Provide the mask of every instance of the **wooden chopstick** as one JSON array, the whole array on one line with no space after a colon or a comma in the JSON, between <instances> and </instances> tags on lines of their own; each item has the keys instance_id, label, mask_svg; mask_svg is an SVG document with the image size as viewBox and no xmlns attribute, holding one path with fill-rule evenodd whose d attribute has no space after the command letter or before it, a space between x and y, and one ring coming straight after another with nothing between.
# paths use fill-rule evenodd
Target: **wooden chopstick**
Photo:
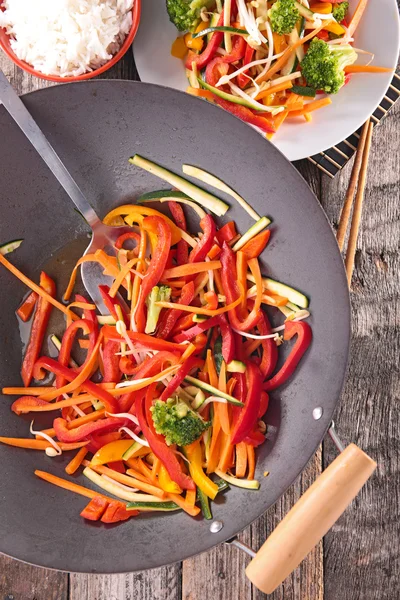
<instances>
[{"instance_id":1,"label":"wooden chopstick","mask_svg":"<svg viewBox=\"0 0 400 600\"><path fill-rule=\"evenodd\" d=\"M367 133L370 121L368 119L365 123L362 130L357 149L356 155L351 174L349 185L340 218L337 233L337 240L340 251L343 251L345 238L352 207L357 183L359 176Z\"/></svg>"},{"instance_id":2,"label":"wooden chopstick","mask_svg":"<svg viewBox=\"0 0 400 600\"><path fill-rule=\"evenodd\" d=\"M366 180L373 128L372 122L368 119L364 125L361 134L346 196L339 223L337 234L337 239L340 250L343 250L345 238L356 189L357 188L351 225L345 260L345 265L348 283L350 288L353 273L357 241L361 219Z\"/></svg>"}]
</instances>

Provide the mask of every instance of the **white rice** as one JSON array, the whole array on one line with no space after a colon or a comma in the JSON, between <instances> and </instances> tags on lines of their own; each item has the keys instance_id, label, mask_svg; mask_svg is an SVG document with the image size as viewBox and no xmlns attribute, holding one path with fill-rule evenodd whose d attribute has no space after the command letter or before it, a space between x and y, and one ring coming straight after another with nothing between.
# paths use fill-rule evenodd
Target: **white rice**
<instances>
[{"instance_id":1,"label":"white rice","mask_svg":"<svg viewBox=\"0 0 400 600\"><path fill-rule=\"evenodd\" d=\"M0 24L10 36L10 45L18 58L32 65L34 69L46 75L69 76L77 76L98 68L110 60L120 48L132 25L132 12L133 0L4 0L0 2L4 12L0 12Z\"/></svg>"}]
</instances>

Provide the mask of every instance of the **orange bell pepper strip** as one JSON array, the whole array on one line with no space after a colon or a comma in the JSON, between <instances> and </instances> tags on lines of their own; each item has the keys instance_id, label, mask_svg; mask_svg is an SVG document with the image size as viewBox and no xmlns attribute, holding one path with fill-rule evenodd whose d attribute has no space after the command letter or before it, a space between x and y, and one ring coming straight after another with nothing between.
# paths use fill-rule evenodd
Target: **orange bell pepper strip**
<instances>
[{"instance_id":1,"label":"orange bell pepper strip","mask_svg":"<svg viewBox=\"0 0 400 600\"><path fill-rule=\"evenodd\" d=\"M95 521L100 520L107 508L109 504L108 500L100 496L96 496L91 499L88 505L81 511L80 516L88 520Z\"/></svg>"},{"instance_id":2,"label":"orange bell pepper strip","mask_svg":"<svg viewBox=\"0 0 400 600\"><path fill-rule=\"evenodd\" d=\"M16 311L17 316L24 322L27 322L31 316L36 304L39 295L35 292L31 292Z\"/></svg>"},{"instance_id":3,"label":"orange bell pepper strip","mask_svg":"<svg viewBox=\"0 0 400 600\"><path fill-rule=\"evenodd\" d=\"M29 386L33 376L34 365L39 356L51 313L52 306L45 298L40 297L37 303L37 309L35 313L31 330L30 337L23 361L21 371L21 376L26 387ZM40 277L40 285L50 296L54 297L56 292L55 282L42 270Z\"/></svg>"},{"instance_id":4,"label":"orange bell pepper strip","mask_svg":"<svg viewBox=\"0 0 400 600\"><path fill-rule=\"evenodd\" d=\"M257 258L263 251L268 243L271 234L270 230L266 229L266 230L260 233L248 242L241 248L241 252L245 254L248 260L253 258Z\"/></svg>"}]
</instances>

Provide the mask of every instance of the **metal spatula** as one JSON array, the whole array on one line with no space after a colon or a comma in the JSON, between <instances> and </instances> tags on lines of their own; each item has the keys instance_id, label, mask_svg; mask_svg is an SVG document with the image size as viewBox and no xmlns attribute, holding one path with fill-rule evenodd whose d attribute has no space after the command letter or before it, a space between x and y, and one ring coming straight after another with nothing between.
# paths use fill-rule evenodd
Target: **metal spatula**
<instances>
[{"instance_id":1,"label":"metal spatula","mask_svg":"<svg viewBox=\"0 0 400 600\"><path fill-rule=\"evenodd\" d=\"M92 229L92 239L84 254L93 253L100 248L110 249L117 238L129 229L125 227L110 227L103 224L71 175L12 87L4 74L0 69L0 101L53 173L79 211ZM84 286L89 295L102 314L107 314L108 311L103 303L98 286L102 284L110 284L110 278L103 275L101 267L97 263L87 262L82 264L81 273Z\"/></svg>"}]
</instances>

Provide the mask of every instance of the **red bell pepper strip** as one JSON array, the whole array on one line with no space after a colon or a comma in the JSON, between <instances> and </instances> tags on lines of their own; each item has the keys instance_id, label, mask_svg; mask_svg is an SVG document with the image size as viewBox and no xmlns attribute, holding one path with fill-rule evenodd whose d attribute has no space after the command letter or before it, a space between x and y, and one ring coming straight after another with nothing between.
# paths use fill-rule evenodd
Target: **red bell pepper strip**
<instances>
[{"instance_id":1,"label":"red bell pepper strip","mask_svg":"<svg viewBox=\"0 0 400 600\"><path fill-rule=\"evenodd\" d=\"M87 506L86 506L79 515L88 520L95 521L100 520L107 507L109 503L105 498L99 496L95 496L95 497L91 499Z\"/></svg>"},{"instance_id":2,"label":"red bell pepper strip","mask_svg":"<svg viewBox=\"0 0 400 600\"><path fill-rule=\"evenodd\" d=\"M121 378L121 374L119 366L120 361L120 357L116 353L120 351L120 343L112 340L107 340L103 346L103 361L104 371L103 382L105 383L109 382L118 383Z\"/></svg>"},{"instance_id":3,"label":"red bell pepper strip","mask_svg":"<svg viewBox=\"0 0 400 600\"><path fill-rule=\"evenodd\" d=\"M201 239L198 243L196 247L192 250L189 256L189 262L191 263L204 261L214 242L214 238L216 234L216 226L214 221L211 216L207 214L206 216L202 218L200 222L200 226L204 233L203 237Z\"/></svg>"},{"instance_id":4,"label":"red bell pepper strip","mask_svg":"<svg viewBox=\"0 0 400 600\"><path fill-rule=\"evenodd\" d=\"M262 346L263 350L262 359L259 368L264 379L270 377L276 366L278 358L278 349L274 339L270 338L262 341ZM264 312L261 311L262 316L257 325L258 332L262 335L267 335L271 333L271 328L267 317Z\"/></svg>"},{"instance_id":5,"label":"red bell pepper strip","mask_svg":"<svg viewBox=\"0 0 400 600\"><path fill-rule=\"evenodd\" d=\"M32 325L29 342L25 354L21 370L21 376L25 387L28 387L32 379L34 367L35 363L38 359L45 335L51 312L52 306L48 301L41 296L38 300L35 314ZM49 294L54 298L56 293L56 287L54 281L42 270L40 277L40 286Z\"/></svg>"},{"instance_id":6,"label":"red bell pepper strip","mask_svg":"<svg viewBox=\"0 0 400 600\"><path fill-rule=\"evenodd\" d=\"M140 240L141 242L141 235L135 232L128 232L119 236L115 243L115 248L118 250L122 249L124 244L126 240L132 240L132 239L136 241L136 245L134 249L130 251L132 252L134 256L138 255Z\"/></svg>"},{"instance_id":7,"label":"red bell pepper strip","mask_svg":"<svg viewBox=\"0 0 400 600\"><path fill-rule=\"evenodd\" d=\"M118 432L110 432L112 433L100 434L93 434L88 436L89 444L85 447L87 447L88 451L94 454L101 448L105 445L112 442L120 439L122 435Z\"/></svg>"},{"instance_id":8,"label":"red bell pepper strip","mask_svg":"<svg viewBox=\"0 0 400 600\"><path fill-rule=\"evenodd\" d=\"M128 317L129 310L125 303L117 298L112 298L109 294L110 288L106 285L98 285L104 303L111 316L117 321L119 318L118 314L116 310L116 306L120 307L123 317L126 326L129 326L129 315Z\"/></svg>"},{"instance_id":9,"label":"red bell pepper strip","mask_svg":"<svg viewBox=\"0 0 400 600\"><path fill-rule=\"evenodd\" d=\"M173 450L167 446L163 437L156 433L152 419L149 410L152 404L153 396L156 387L153 383L147 390L145 401L142 395L137 397L136 404L136 413L140 426L145 437L149 444L152 451L163 464L167 470L169 475L173 481L179 485L182 489L195 490L196 486L191 478L183 472L177 457ZM146 414L150 414L150 418L146 418Z\"/></svg>"},{"instance_id":10,"label":"red bell pepper strip","mask_svg":"<svg viewBox=\"0 0 400 600\"><path fill-rule=\"evenodd\" d=\"M246 48L246 42L243 36L233 36L232 52L221 57L221 61L229 64L240 60L244 57Z\"/></svg>"},{"instance_id":11,"label":"red bell pepper strip","mask_svg":"<svg viewBox=\"0 0 400 600\"><path fill-rule=\"evenodd\" d=\"M90 344L87 353L86 361L80 366L75 369L76 373L80 372L91 355L96 342L97 337L93 322L83 319L72 322L70 326L65 331L62 338L61 347L59 352L58 361L60 365L67 367L71 357L71 352L74 341L79 329L82 329L84 335L89 335ZM66 380L60 373L56 377L56 387L60 388L65 385Z\"/></svg>"},{"instance_id":12,"label":"red bell pepper strip","mask_svg":"<svg viewBox=\"0 0 400 600\"><path fill-rule=\"evenodd\" d=\"M243 121L254 125L258 127L266 133L275 133L276 130L273 123L269 117L255 114L249 109L243 106L231 102L214 95L214 99L217 104ZM228 64L224 62L221 58L216 58L206 66L206 82L215 87L220 77L228 72ZM219 89L223 90L223 86Z\"/></svg>"},{"instance_id":13,"label":"red bell pepper strip","mask_svg":"<svg viewBox=\"0 0 400 600\"><path fill-rule=\"evenodd\" d=\"M180 204L171 200L168 204L169 209L177 226L186 231L187 229L185 215L183 210ZM188 262L189 249L189 245L185 240L181 239L177 244L176 261L178 265L182 265Z\"/></svg>"},{"instance_id":14,"label":"red bell pepper strip","mask_svg":"<svg viewBox=\"0 0 400 600\"><path fill-rule=\"evenodd\" d=\"M24 414L30 412L30 408L32 407L48 405L48 402L37 397L31 396L22 396L14 401L11 406L11 410L17 415Z\"/></svg>"},{"instance_id":15,"label":"red bell pepper strip","mask_svg":"<svg viewBox=\"0 0 400 600\"><path fill-rule=\"evenodd\" d=\"M165 265L167 269L172 268L176 263L174 262L176 259L177 250L174 248L175 249L170 249L167 260L166 265Z\"/></svg>"},{"instance_id":16,"label":"red bell pepper strip","mask_svg":"<svg viewBox=\"0 0 400 600\"><path fill-rule=\"evenodd\" d=\"M224 36L224 32L214 32L211 37L206 47L203 52L199 54L189 51L188 55L185 62L185 67L190 70L192 70L192 63L194 62L196 66L198 71L202 70L214 57L218 48L222 42ZM224 13L223 10L216 25L218 26L223 26L224 18Z\"/></svg>"},{"instance_id":17,"label":"red bell pepper strip","mask_svg":"<svg viewBox=\"0 0 400 600\"><path fill-rule=\"evenodd\" d=\"M233 251L226 242L224 242L220 259L222 267L221 270L221 279L224 293L228 303L234 302L240 295L237 282L236 258ZM254 327L259 321L261 317L261 310L252 310L243 321L239 319L235 308L229 311L228 314L229 320L233 328L242 331L248 331Z\"/></svg>"},{"instance_id":18,"label":"red bell pepper strip","mask_svg":"<svg viewBox=\"0 0 400 600\"><path fill-rule=\"evenodd\" d=\"M157 336L165 340L169 337L178 319L182 315L182 311L178 309L169 309L162 315L157 328ZM183 286L181 292L178 303L184 305L190 305L194 297L194 284L192 280Z\"/></svg>"},{"instance_id":19,"label":"red bell pepper strip","mask_svg":"<svg viewBox=\"0 0 400 600\"><path fill-rule=\"evenodd\" d=\"M179 356L167 351L160 351L154 356L147 358L135 371L133 379L139 379L153 376L163 370L165 364L168 363L172 365L178 364L179 360ZM118 400L121 412L128 412L134 406L134 402L137 396L137 392L131 392L121 396Z\"/></svg>"},{"instance_id":20,"label":"red bell pepper strip","mask_svg":"<svg viewBox=\"0 0 400 600\"><path fill-rule=\"evenodd\" d=\"M114 417L108 417L110 418L101 419L97 421L85 424L73 429L68 429L66 420L62 418L58 418L54 419L53 425L57 438L62 442L76 442L84 440L90 435L97 433L105 433L114 431L131 422L126 419Z\"/></svg>"},{"instance_id":21,"label":"red bell pepper strip","mask_svg":"<svg viewBox=\"0 0 400 600\"><path fill-rule=\"evenodd\" d=\"M165 388L160 397L160 400L165 401L173 395L176 390L181 384L185 378L193 369L202 367L203 362L201 359L191 356L185 361L179 369Z\"/></svg>"},{"instance_id":22,"label":"red bell pepper strip","mask_svg":"<svg viewBox=\"0 0 400 600\"><path fill-rule=\"evenodd\" d=\"M35 307L38 298L38 294L36 292L32 291L27 297L16 311L17 316L24 322L27 322L30 318Z\"/></svg>"},{"instance_id":23,"label":"red bell pepper strip","mask_svg":"<svg viewBox=\"0 0 400 600\"><path fill-rule=\"evenodd\" d=\"M119 522L124 521L139 514L139 511L133 510L127 510L124 504L118 501L111 501L101 519L101 522L106 523L115 523Z\"/></svg>"},{"instance_id":24,"label":"red bell pepper strip","mask_svg":"<svg viewBox=\"0 0 400 600\"><path fill-rule=\"evenodd\" d=\"M246 46L243 63L242 62L242 67L252 62L254 53L255 51L248 43ZM237 77L237 82L240 88L245 88L248 84L250 82L250 78L245 75L249 71L247 70L240 73Z\"/></svg>"},{"instance_id":25,"label":"red bell pepper strip","mask_svg":"<svg viewBox=\"0 0 400 600\"><path fill-rule=\"evenodd\" d=\"M44 371L47 370L56 374L60 374L69 382L73 381L77 376L77 372L75 370L62 366L56 360L44 356L37 360L34 366L34 377L39 380L43 379L45 375ZM94 396L102 402L107 412L112 413L118 412L118 402L112 395L88 379L80 386L86 391Z\"/></svg>"},{"instance_id":26,"label":"red bell pepper strip","mask_svg":"<svg viewBox=\"0 0 400 600\"><path fill-rule=\"evenodd\" d=\"M218 241L219 244L222 245L224 241L228 242L232 240L237 234L236 227L234 221L230 221L217 231L215 236Z\"/></svg>"},{"instance_id":27,"label":"red bell pepper strip","mask_svg":"<svg viewBox=\"0 0 400 600\"><path fill-rule=\"evenodd\" d=\"M183 331L184 331L194 325L193 316L195 316L191 313L187 313L182 317L178 320L171 333L172 337Z\"/></svg>"},{"instance_id":28,"label":"red bell pepper strip","mask_svg":"<svg viewBox=\"0 0 400 600\"><path fill-rule=\"evenodd\" d=\"M119 370L124 374L128 375L132 375L137 371L138 367L133 361L131 356L121 356L119 360Z\"/></svg>"},{"instance_id":29,"label":"red bell pepper strip","mask_svg":"<svg viewBox=\"0 0 400 600\"><path fill-rule=\"evenodd\" d=\"M197 324L189 329L175 336L174 340L179 343L193 339L195 336L200 334L206 331L215 326L219 325L219 315L207 319L207 320Z\"/></svg>"},{"instance_id":30,"label":"red bell pepper strip","mask_svg":"<svg viewBox=\"0 0 400 600\"><path fill-rule=\"evenodd\" d=\"M154 337L144 333L140 333L131 331L127 331L127 335L138 349L145 349L158 351L163 350L183 353L186 348L181 346L178 344ZM120 336L115 327L106 325L102 329L105 338L115 341L123 342L125 340Z\"/></svg>"},{"instance_id":31,"label":"red bell pepper strip","mask_svg":"<svg viewBox=\"0 0 400 600\"><path fill-rule=\"evenodd\" d=\"M258 412L258 417L260 420L264 416L267 411L269 404L269 396L266 391L262 391L261 394L261 399L259 413Z\"/></svg>"},{"instance_id":32,"label":"red bell pepper strip","mask_svg":"<svg viewBox=\"0 0 400 600\"><path fill-rule=\"evenodd\" d=\"M240 411L239 417L234 424L231 434L231 444L237 444L244 440L253 429L257 421L260 408L262 387L262 376L258 367L253 363L249 361L246 364L246 370L245 375L247 388L247 392L244 406Z\"/></svg>"},{"instance_id":33,"label":"red bell pepper strip","mask_svg":"<svg viewBox=\"0 0 400 600\"><path fill-rule=\"evenodd\" d=\"M286 382L294 372L298 364L312 341L312 330L308 323L301 321L285 321L284 340L289 340L296 335L298 335L296 341L290 353L281 369L269 380L264 383L263 388L266 391L274 390Z\"/></svg>"},{"instance_id":34,"label":"red bell pepper strip","mask_svg":"<svg viewBox=\"0 0 400 600\"><path fill-rule=\"evenodd\" d=\"M156 246L153 252L151 262L141 283L140 294L135 310L134 316L138 332L141 333L144 331L146 323L145 310L145 302L148 295L161 278L164 271L171 245L171 229L167 222L161 217L154 215L143 218L143 228L157 235L157 241Z\"/></svg>"},{"instance_id":35,"label":"red bell pepper strip","mask_svg":"<svg viewBox=\"0 0 400 600\"><path fill-rule=\"evenodd\" d=\"M125 471L124 465L122 460L118 460L113 462L108 463L108 467L113 470L121 474L125 474L126 470Z\"/></svg>"},{"instance_id":36,"label":"red bell pepper strip","mask_svg":"<svg viewBox=\"0 0 400 600\"><path fill-rule=\"evenodd\" d=\"M234 359L235 351L235 341L232 330L224 313L217 316L218 323L220 327L222 339L222 350L221 348L222 355L226 364L230 363Z\"/></svg>"},{"instance_id":37,"label":"red bell pepper strip","mask_svg":"<svg viewBox=\"0 0 400 600\"><path fill-rule=\"evenodd\" d=\"M251 431L243 440L245 443L255 447L262 445L265 441L265 435L263 435L260 431L255 429L256 430Z\"/></svg>"},{"instance_id":38,"label":"red bell pepper strip","mask_svg":"<svg viewBox=\"0 0 400 600\"><path fill-rule=\"evenodd\" d=\"M320 39L324 41L329 41L329 33L325 30L320 30L316 35L317 38Z\"/></svg>"}]
</instances>

